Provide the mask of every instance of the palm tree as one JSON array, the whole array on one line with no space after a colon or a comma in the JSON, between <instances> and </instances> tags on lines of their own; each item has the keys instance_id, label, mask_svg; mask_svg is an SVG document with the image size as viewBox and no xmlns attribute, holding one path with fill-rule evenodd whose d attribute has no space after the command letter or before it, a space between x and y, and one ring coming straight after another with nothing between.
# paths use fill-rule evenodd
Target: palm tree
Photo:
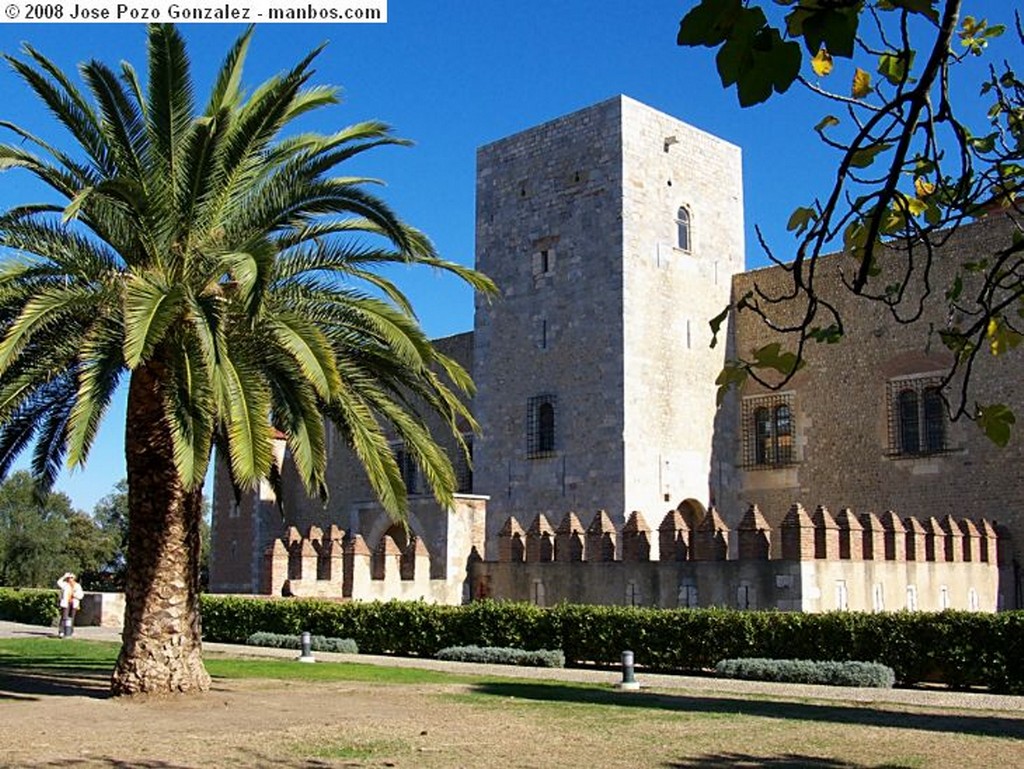
<instances>
[{"instance_id":1,"label":"palm tree","mask_svg":"<svg viewBox=\"0 0 1024 769\"><path fill-rule=\"evenodd\" d=\"M281 132L300 115L336 102L335 88L309 85L315 52L246 95L240 84L252 28L238 38L220 69L205 109L197 113L184 41L173 25L149 26L147 86L128 63L117 72L94 60L79 67L90 100L56 65L31 47L6 60L78 143L70 153L4 120L18 141L0 146L0 170L24 168L60 197L60 203L28 203L0 213L0 244L9 255L0 265L0 474L31 444L33 474L46 487L62 466L83 464L118 383L129 379L125 442L130 514L125 629L111 688L118 693L206 690L210 683L202 662L198 605L201 490L214 446L226 459L236 488L251 488L273 474L271 436L283 431L296 467L309 492L325 494L325 419L330 419L354 451L385 508L400 520L406 509L405 489L386 436L394 431L417 461L440 503L449 503L456 482L451 464L427 431L421 413L441 414L458 440L457 424L473 423L461 399L472 388L467 373L429 344L402 292L377 268L398 261L451 271L480 290L493 290L486 277L438 257L427 239L366 190L369 179L336 175L339 164L377 146L403 144L380 122L363 122L330 134Z\"/></svg>"}]
</instances>

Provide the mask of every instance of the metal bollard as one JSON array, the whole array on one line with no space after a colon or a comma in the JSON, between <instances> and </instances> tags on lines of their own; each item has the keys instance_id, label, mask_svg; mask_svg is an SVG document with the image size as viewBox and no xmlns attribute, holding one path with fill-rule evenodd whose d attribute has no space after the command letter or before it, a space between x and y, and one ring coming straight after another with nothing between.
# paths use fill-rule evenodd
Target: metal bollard
<instances>
[{"instance_id":1,"label":"metal bollard","mask_svg":"<svg viewBox=\"0 0 1024 769\"><path fill-rule=\"evenodd\" d=\"M640 683L635 679L634 666L634 655L632 651L627 650L622 652L621 658L622 662L622 680L615 687L621 690L629 690L631 691L640 689Z\"/></svg>"},{"instance_id":2,"label":"metal bollard","mask_svg":"<svg viewBox=\"0 0 1024 769\"><path fill-rule=\"evenodd\" d=\"M312 653L311 644L311 633L305 630L301 635L301 656L297 657L297 661L305 663L314 663L315 659Z\"/></svg>"}]
</instances>

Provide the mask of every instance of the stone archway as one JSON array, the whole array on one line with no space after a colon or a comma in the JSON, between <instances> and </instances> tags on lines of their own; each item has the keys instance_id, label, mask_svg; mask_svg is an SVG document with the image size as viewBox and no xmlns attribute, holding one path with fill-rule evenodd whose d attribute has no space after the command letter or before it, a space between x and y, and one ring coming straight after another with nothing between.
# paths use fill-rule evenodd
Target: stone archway
<instances>
[{"instance_id":1,"label":"stone archway","mask_svg":"<svg viewBox=\"0 0 1024 769\"><path fill-rule=\"evenodd\" d=\"M688 498L683 501L677 506L677 510L682 516L692 531L696 529L706 516L707 511L703 504L693 498Z\"/></svg>"}]
</instances>

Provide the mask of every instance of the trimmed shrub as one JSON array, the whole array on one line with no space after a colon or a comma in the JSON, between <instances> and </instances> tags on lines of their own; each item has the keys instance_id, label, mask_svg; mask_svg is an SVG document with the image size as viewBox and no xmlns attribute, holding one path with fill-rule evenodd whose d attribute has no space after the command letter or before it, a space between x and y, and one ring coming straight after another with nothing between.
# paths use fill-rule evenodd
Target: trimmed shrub
<instances>
[{"instance_id":1,"label":"trimmed shrub","mask_svg":"<svg viewBox=\"0 0 1024 769\"><path fill-rule=\"evenodd\" d=\"M714 668L718 677L763 681L859 687L890 688L894 685L895 677L892 669L882 664L856 661L822 661L783 659L746 658L721 660Z\"/></svg>"},{"instance_id":2,"label":"trimmed shrub","mask_svg":"<svg viewBox=\"0 0 1024 769\"><path fill-rule=\"evenodd\" d=\"M204 636L207 640L242 643L255 631L298 635L303 629L322 636L354 639L363 653L432 657L442 648L460 646L561 649L568 665L595 664L617 666L623 649L633 650L637 663L650 671L683 672L708 671L725 658L801 659L819 661L865 660L889 666L902 686L925 681L944 682L953 687L986 687L1000 693L1024 693L1024 612L913 612L871 613L833 612L818 614L720 609L662 609L562 604L548 609L528 604L485 600L464 606L444 606L415 602L337 602L304 599L250 598L201 595Z\"/></svg>"},{"instance_id":3,"label":"trimmed shrub","mask_svg":"<svg viewBox=\"0 0 1024 769\"><path fill-rule=\"evenodd\" d=\"M0 588L0 619L8 621L37 625L50 626L59 618L58 595L57 590L45 589L19 588Z\"/></svg>"},{"instance_id":4,"label":"trimmed shrub","mask_svg":"<svg viewBox=\"0 0 1024 769\"><path fill-rule=\"evenodd\" d=\"M246 641L247 645L301 650L301 635L255 632ZM317 635L311 635L311 649L315 651L330 652L349 654L358 654L358 647L355 641L349 638L334 638Z\"/></svg>"},{"instance_id":5,"label":"trimmed shrub","mask_svg":"<svg viewBox=\"0 0 1024 769\"><path fill-rule=\"evenodd\" d=\"M471 645L472 646L450 647L439 650L435 656L438 660L492 664L560 668L565 666L565 656L560 650L556 651L542 649L530 651L521 649L504 647L482 647Z\"/></svg>"}]
</instances>

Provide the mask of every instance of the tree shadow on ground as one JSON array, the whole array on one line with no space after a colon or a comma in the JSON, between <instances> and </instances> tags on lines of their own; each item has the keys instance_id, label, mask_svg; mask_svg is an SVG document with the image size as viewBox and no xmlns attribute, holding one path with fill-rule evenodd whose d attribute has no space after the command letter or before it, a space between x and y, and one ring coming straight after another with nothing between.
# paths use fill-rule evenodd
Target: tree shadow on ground
<instances>
[{"instance_id":1,"label":"tree shadow on ground","mask_svg":"<svg viewBox=\"0 0 1024 769\"><path fill-rule=\"evenodd\" d=\"M41 763L26 765L32 767L72 767L76 766L105 767L112 769L197 769L202 765L192 764L182 764L153 759L123 759L110 756L91 756L87 756L55 759ZM284 769L325 769L339 764L312 759L283 760L279 757L266 755L255 750L249 750L237 759L237 766L272 766Z\"/></svg>"},{"instance_id":2,"label":"tree shadow on ground","mask_svg":"<svg viewBox=\"0 0 1024 769\"><path fill-rule=\"evenodd\" d=\"M760 756L738 753L726 752L689 758L665 764L670 769L715 769L721 767L732 767L738 769L862 769L861 765L833 759L795 754L788 754L776 756ZM886 763L871 769L907 769L904 765Z\"/></svg>"},{"instance_id":3,"label":"tree shadow on ground","mask_svg":"<svg viewBox=\"0 0 1024 769\"><path fill-rule=\"evenodd\" d=\"M729 697L688 696L657 693L628 693L540 683L486 682L474 686L473 690L481 694L544 701L557 701L658 709L682 712L732 714L791 720L800 720L987 736L1024 740L1024 712L1021 718L942 712L928 712L926 707L893 704L892 706L826 704Z\"/></svg>"},{"instance_id":4,"label":"tree shadow on ground","mask_svg":"<svg viewBox=\"0 0 1024 769\"><path fill-rule=\"evenodd\" d=\"M36 700L48 696L72 696L105 699L110 697L110 668L103 672L69 668L60 671L48 670L37 671L20 669L7 669L0 671L0 700Z\"/></svg>"}]
</instances>

